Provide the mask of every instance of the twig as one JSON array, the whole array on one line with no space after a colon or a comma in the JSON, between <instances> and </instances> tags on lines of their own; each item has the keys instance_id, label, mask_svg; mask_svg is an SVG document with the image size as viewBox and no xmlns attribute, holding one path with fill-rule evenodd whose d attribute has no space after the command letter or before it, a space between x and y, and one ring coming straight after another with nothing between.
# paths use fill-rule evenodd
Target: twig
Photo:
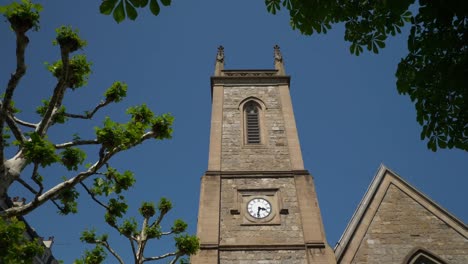
<instances>
[{"instance_id":1,"label":"twig","mask_svg":"<svg viewBox=\"0 0 468 264\"><path fill-rule=\"evenodd\" d=\"M167 253L159 256L144 258L143 262L150 261L154 261L166 258L172 256L176 256L176 261L179 257L177 256L178 254L178 252L170 252L172 253ZM176 262L172 262L170 263L174 263Z\"/></svg>"},{"instance_id":2,"label":"twig","mask_svg":"<svg viewBox=\"0 0 468 264\"><path fill-rule=\"evenodd\" d=\"M64 113L65 116L71 118L87 119L91 119L98 110L103 107L111 103L113 101L102 101L90 112L88 112L84 115L74 114L68 113Z\"/></svg>"},{"instance_id":3,"label":"twig","mask_svg":"<svg viewBox=\"0 0 468 264\"><path fill-rule=\"evenodd\" d=\"M19 178L14 179L17 181L32 193L35 194L36 194L39 192L37 191L25 181L22 179L18 177Z\"/></svg>"},{"instance_id":4,"label":"twig","mask_svg":"<svg viewBox=\"0 0 468 264\"><path fill-rule=\"evenodd\" d=\"M94 201L103 207L107 210L109 210L109 207L97 199L94 193L82 182L80 182L81 185L91 197Z\"/></svg>"},{"instance_id":5,"label":"twig","mask_svg":"<svg viewBox=\"0 0 468 264\"><path fill-rule=\"evenodd\" d=\"M57 149L61 149L74 146L83 145L92 145L101 144L96 140L98 139L93 139L95 140L77 140L60 144L56 144L55 147Z\"/></svg>"}]
</instances>

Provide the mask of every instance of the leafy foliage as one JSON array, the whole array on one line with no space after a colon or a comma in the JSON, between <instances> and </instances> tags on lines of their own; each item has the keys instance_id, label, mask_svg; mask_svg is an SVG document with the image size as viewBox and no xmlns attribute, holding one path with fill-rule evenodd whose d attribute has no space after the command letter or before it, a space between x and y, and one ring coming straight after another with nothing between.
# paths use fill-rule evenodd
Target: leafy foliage
<instances>
[{"instance_id":1,"label":"leafy foliage","mask_svg":"<svg viewBox=\"0 0 468 264\"><path fill-rule=\"evenodd\" d=\"M86 41L82 40L79 36L78 34L78 30L74 30L69 26L61 26L60 28L56 29L57 35L56 40L54 40L53 44L55 45L60 44L61 47L65 47L71 52L73 52L86 46Z\"/></svg>"},{"instance_id":2,"label":"leafy foliage","mask_svg":"<svg viewBox=\"0 0 468 264\"><path fill-rule=\"evenodd\" d=\"M164 235L184 232L186 225L183 221L177 221L169 232L163 232L159 222L172 206L169 201L164 200L159 204L158 211L153 203L143 203L139 211L146 219L138 231L138 224L133 218L121 220L129 209L122 191L128 190L136 182L133 173L129 171L120 172L110 166L111 158L117 153L135 146L149 139L166 139L171 137L173 117L168 114L157 116L145 105L131 107L126 111L130 116L128 123L117 123L106 117L102 128L96 128L96 139L82 139L76 134L72 135L73 141L55 144L46 139L50 128L59 123L64 124L72 118L91 119L97 111L111 103L122 101L127 92L127 85L122 82L115 82L104 93L104 100L100 101L91 111L84 111L85 115L68 113L63 103L67 88L74 90L86 85L91 72L91 64L83 54L74 55L70 54L86 46L86 42L80 38L77 30L67 26L61 26L56 31L56 38L53 43L60 47L60 60L48 65L48 69L58 81L50 94L35 111L40 115L40 122L29 122L15 117L19 110L14 107L14 92L26 72L25 51L30 41L25 33L30 29L38 30L40 5L32 3L28 0L0 7L0 12L4 14L15 32L16 40L16 68L10 79L1 99L0 110L0 151L0 171L4 172L0 197L6 197L15 179L34 197L24 204L0 210L0 263L31 263L33 257L42 252L42 246L36 241L27 241L23 235L25 231L24 223L8 217L24 215L34 210L46 202L52 200L62 214L76 213L78 208L79 187L83 188L97 204L106 209L105 221L126 237L138 242L143 250L148 238L159 238ZM100 263L106 258L106 250L123 262L110 247L107 235L98 236L94 230L86 230L81 238L83 242L97 244L93 250L85 252L83 258L75 262L91 264ZM133 20L137 16L133 6L144 7L149 4L153 12L158 4L156 1L120 0L122 1L103 1L103 5L113 3L114 17L118 20L122 19L122 6L126 7L126 15ZM54 164L64 165L70 175L64 176L62 182L52 182L53 177L44 177L39 174L41 169ZM13 157L7 158L5 148L9 146L7 141L12 134L15 138L15 143L18 149ZM96 155L89 155L97 160L88 166L82 166L92 146L96 146ZM32 175L28 178L23 172L28 166L32 167ZM147 221L157 214L157 218L151 225ZM161 0L162 5L170 5L170 0ZM184 254L178 252L172 254L176 259ZM93 186L87 187L88 178Z\"/></svg>"},{"instance_id":3,"label":"leafy foliage","mask_svg":"<svg viewBox=\"0 0 468 264\"><path fill-rule=\"evenodd\" d=\"M131 20L135 20L138 15L137 8L146 8L149 3L149 8L152 14L156 16L160 13L160 6L157 0L103 0L99 8L101 13L107 15L113 14L114 20L118 23L122 22L127 17ZM161 4L165 6L169 6L171 4L171 0L160 0Z\"/></svg>"},{"instance_id":4,"label":"leafy foliage","mask_svg":"<svg viewBox=\"0 0 468 264\"><path fill-rule=\"evenodd\" d=\"M36 255L44 253L44 248L38 238L31 241L27 239L24 235L26 231L26 227L23 221L13 218L6 220L0 216L0 263L10 264L11 263L33 263L33 259Z\"/></svg>"},{"instance_id":5,"label":"leafy foliage","mask_svg":"<svg viewBox=\"0 0 468 264\"><path fill-rule=\"evenodd\" d=\"M69 66L69 70L68 77L66 81L66 85L72 89L75 90L75 89L86 85L91 71L91 63L87 61L86 55L75 55L70 59ZM64 73L63 68L63 63L61 59L52 64L47 67L50 72L58 79L62 78Z\"/></svg>"},{"instance_id":6,"label":"leafy foliage","mask_svg":"<svg viewBox=\"0 0 468 264\"><path fill-rule=\"evenodd\" d=\"M68 118L64 115L66 111L66 110L65 106L62 105L61 107L56 110L52 118L52 122L54 123L58 123L62 124L66 122ZM49 100L42 100L43 105L36 108L36 113L37 113L42 117L44 117L49 106Z\"/></svg>"},{"instance_id":7,"label":"leafy foliage","mask_svg":"<svg viewBox=\"0 0 468 264\"><path fill-rule=\"evenodd\" d=\"M99 264L103 262L107 256L107 253L105 252L103 247L99 245L97 245L93 250L89 251L90 250L85 250L83 258L75 260L74 264Z\"/></svg>"},{"instance_id":8,"label":"leafy foliage","mask_svg":"<svg viewBox=\"0 0 468 264\"><path fill-rule=\"evenodd\" d=\"M61 152L61 156L62 156L61 160L68 170L74 170L74 171L78 170L78 165L82 164L86 158L86 153L82 150L78 148L74 148L68 147L70 148L65 148L65 150Z\"/></svg>"},{"instance_id":9,"label":"leafy foliage","mask_svg":"<svg viewBox=\"0 0 468 264\"><path fill-rule=\"evenodd\" d=\"M114 82L111 87L107 89L104 95L105 97L105 101L108 102L119 102L124 98L126 97L127 90L127 86L125 83L119 82Z\"/></svg>"},{"instance_id":10,"label":"leafy foliage","mask_svg":"<svg viewBox=\"0 0 468 264\"><path fill-rule=\"evenodd\" d=\"M199 249L199 240L197 237L188 235L184 234L186 235L182 235L175 237L176 245L176 246L181 253L185 255L191 255L196 253Z\"/></svg>"},{"instance_id":11,"label":"leafy foliage","mask_svg":"<svg viewBox=\"0 0 468 264\"><path fill-rule=\"evenodd\" d=\"M275 14L283 7L289 11L291 27L306 35L325 33L336 23L345 23L345 40L351 43L350 50L351 54L360 55L365 49L378 54L379 50L385 48L385 42L388 37L400 34L405 24L412 24L408 41L408 55L399 64L396 74L398 93L409 95L415 104L418 123L422 126L421 139L428 139L427 147L435 152L439 148L456 148L468 151L468 77L468 6L468 2L455 0L445 1L410 0L390 1L349 1L345 0L333 1L305 0L265 0L266 8L270 13ZM415 15L409 10L417 10Z\"/></svg>"},{"instance_id":12,"label":"leafy foliage","mask_svg":"<svg viewBox=\"0 0 468 264\"><path fill-rule=\"evenodd\" d=\"M185 232L188 226L183 220L179 219L178 219L176 220L175 221L173 226L170 230L176 234L180 234L179 233Z\"/></svg>"},{"instance_id":13,"label":"leafy foliage","mask_svg":"<svg viewBox=\"0 0 468 264\"><path fill-rule=\"evenodd\" d=\"M154 203L150 202L143 202L139 209L139 213L144 218L139 230L135 218L131 217L127 219L123 219L122 224L118 224L126 211L128 206L122 201L118 201L114 199L110 199L105 216L106 222L113 227L122 235L128 238L132 246L135 263L143 263L144 261L157 260L169 257L174 256L173 260L169 263L174 263L181 257L195 254L199 248L199 240L196 236L192 236L184 233L187 228L187 224L178 218L169 232L164 232L160 224L164 217L172 209L172 204L167 198L161 198L156 209ZM111 248L108 242L108 234L98 236L94 229L83 231L81 241L90 244L96 244L96 247L93 251L87 251L82 259L75 263L101 263L105 257L100 250L96 248L104 247L122 263L123 262L119 255ZM164 236L173 234L180 234L174 237L176 251L151 258L146 258L143 254L148 241L154 239L159 239ZM87 259L96 259L101 262L86 262ZM181 263L186 263L185 260L181 259ZM150 220L153 216L157 219Z\"/></svg>"},{"instance_id":14,"label":"leafy foliage","mask_svg":"<svg viewBox=\"0 0 468 264\"><path fill-rule=\"evenodd\" d=\"M129 108L127 111L131 116L131 120L125 124L118 123L113 121L109 118L105 119L103 128L95 128L98 142L99 142L109 151L115 148L126 149L138 144L142 141L142 138L148 129L152 128L156 139L166 139L171 137L172 131L171 127L174 119L170 114L164 114L160 116L154 116L154 114L144 103L143 105Z\"/></svg>"},{"instance_id":15,"label":"leafy foliage","mask_svg":"<svg viewBox=\"0 0 468 264\"><path fill-rule=\"evenodd\" d=\"M145 218L149 218L153 216L156 212L156 210L154 204L155 203L149 202L143 202L143 203L139 209L140 214Z\"/></svg>"},{"instance_id":16,"label":"leafy foliage","mask_svg":"<svg viewBox=\"0 0 468 264\"><path fill-rule=\"evenodd\" d=\"M60 214L66 215L72 213L77 213L77 201L76 201L79 196L79 192L74 188L66 188L61 191L58 195L56 200L58 200L61 204L62 205L59 211Z\"/></svg>"},{"instance_id":17,"label":"leafy foliage","mask_svg":"<svg viewBox=\"0 0 468 264\"><path fill-rule=\"evenodd\" d=\"M439 148L456 148L468 151L468 33L468 3L464 1L421 1L418 14L412 18L412 26L408 42L409 54L399 63L396 75L398 80L397 85L398 91L402 94L408 94L416 106L418 123L422 126L421 139L428 139L428 148L435 151Z\"/></svg>"},{"instance_id":18,"label":"leafy foliage","mask_svg":"<svg viewBox=\"0 0 468 264\"><path fill-rule=\"evenodd\" d=\"M34 4L28 0L22 0L21 3L13 2L8 5L0 7L0 13L4 15L8 20L11 24L12 29L15 31L24 33L25 32L32 28L36 32L39 28L39 19L40 17L39 12L42 11L42 6L39 4Z\"/></svg>"},{"instance_id":19,"label":"leafy foliage","mask_svg":"<svg viewBox=\"0 0 468 264\"><path fill-rule=\"evenodd\" d=\"M22 146L24 155L27 160L32 163L42 165L40 166L44 167L48 166L56 162L60 161L59 157L55 152L55 148L53 144L44 138L40 136L34 131L30 136L30 141L26 141Z\"/></svg>"}]
</instances>

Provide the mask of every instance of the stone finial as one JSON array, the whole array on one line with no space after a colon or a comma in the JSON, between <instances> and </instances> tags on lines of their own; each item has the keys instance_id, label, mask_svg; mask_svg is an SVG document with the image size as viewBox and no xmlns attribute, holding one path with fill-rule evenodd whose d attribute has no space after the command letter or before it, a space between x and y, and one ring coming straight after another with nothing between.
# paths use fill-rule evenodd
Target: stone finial
<instances>
[{"instance_id":1,"label":"stone finial","mask_svg":"<svg viewBox=\"0 0 468 264\"><path fill-rule=\"evenodd\" d=\"M280 75L285 75L285 71L284 67L283 58L280 51L280 47L277 45L275 45L274 48L274 59L275 69L278 70L277 74Z\"/></svg>"},{"instance_id":2,"label":"stone finial","mask_svg":"<svg viewBox=\"0 0 468 264\"><path fill-rule=\"evenodd\" d=\"M221 75L221 71L224 70L224 47L220 45L218 48L217 57L216 55L215 72L215 76L219 76Z\"/></svg>"}]
</instances>

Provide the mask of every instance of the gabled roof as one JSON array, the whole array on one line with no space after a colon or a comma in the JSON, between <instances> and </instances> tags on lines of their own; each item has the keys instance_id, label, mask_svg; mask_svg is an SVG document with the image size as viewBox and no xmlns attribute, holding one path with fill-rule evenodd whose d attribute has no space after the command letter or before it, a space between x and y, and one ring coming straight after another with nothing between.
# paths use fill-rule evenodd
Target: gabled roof
<instances>
[{"instance_id":1,"label":"gabled roof","mask_svg":"<svg viewBox=\"0 0 468 264\"><path fill-rule=\"evenodd\" d=\"M381 203L389 186L393 185L397 187L446 224L464 237L468 239L468 227L460 220L405 181L395 173L382 164L379 168L366 193L354 213L345 230L334 249L337 261L337 263L348 263L358 250L359 246Z\"/></svg>"}]
</instances>

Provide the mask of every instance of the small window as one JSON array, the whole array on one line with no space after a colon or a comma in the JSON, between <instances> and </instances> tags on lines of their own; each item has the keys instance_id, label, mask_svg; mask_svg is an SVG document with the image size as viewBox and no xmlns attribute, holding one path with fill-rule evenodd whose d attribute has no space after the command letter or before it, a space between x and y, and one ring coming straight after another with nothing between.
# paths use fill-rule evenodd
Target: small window
<instances>
[{"instance_id":1,"label":"small window","mask_svg":"<svg viewBox=\"0 0 468 264\"><path fill-rule=\"evenodd\" d=\"M423 255L421 255L416 259L414 260L413 264L438 264L438 262L436 262Z\"/></svg>"},{"instance_id":2,"label":"small window","mask_svg":"<svg viewBox=\"0 0 468 264\"><path fill-rule=\"evenodd\" d=\"M247 144L260 144L261 142L260 125L260 116L259 118L260 112L260 107L256 102L252 101L249 101L245 106L245 116L246 136L246 140Z\"/></svg>"},{"instance_id":3,"label":"small window","mask_svg":"<svg viewBox=\"0 0 468 264\"><path fill-rule=\"evenodd\" d=\"M408 260L403 263L410 264L445 264L445 262L441 259L435 255L423 249L419 249L412 251L407 258Z\"/></svg>"}]
</instances>

